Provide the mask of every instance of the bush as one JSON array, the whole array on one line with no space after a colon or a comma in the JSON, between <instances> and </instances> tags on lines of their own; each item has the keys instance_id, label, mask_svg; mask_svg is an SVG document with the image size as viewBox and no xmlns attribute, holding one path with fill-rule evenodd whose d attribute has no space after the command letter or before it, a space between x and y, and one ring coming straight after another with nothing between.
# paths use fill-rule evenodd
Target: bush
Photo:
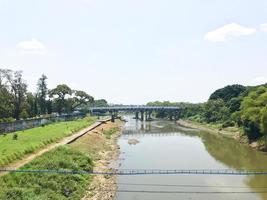
<instances>
[{"instance_id":1,"label":"bush","mask_svg":"<svg viewBox=\"0 0 267 200\"><path fill-rule=\"evenodd\" d=\"M4 118L0 119L0 123L7 123L17 121L13 118L11 117L7 118Z\"/></svg>"},{"instance_id":2,"label":"bush","mask_svg":"<svg viewBox=\"0 0 267 200\"><path fill-rule=\"evenodd\" d=\"M257 125L257 124L251 121L245 121L243 127L244 125L244 132L247 136L249 140L254 140L259 138L263 135L260 133L260 129Z\"/></svg>"},{"instance_id":3,"label":"bush","mask_svg":"<svg viewBox=\"0 0 267 200\"><path fill-rule=\"evenodd\" d=\"M235 125L235 122L231 121L227 121L222 124L222 128L224 128L231 127Z\"/></svg>"},{"instance_id":4,"label":"bush","mask_svg":"<svg viewBox=\"0 0 267 200\"><path fill-rule=\"evenodd\" d=\"M42 174L20 173L11 173L4 176L0 177L0 199L33 200L42 200L49 199L58 200L65 200L69 199L76 200L81 199L86 191L88 185L91 180L91 176L83 174ZM47 169L56 170L60 169L65 170L75 170L79 171L83 170L90 171L93 169L93 164L91 159L86 155L69 147L63 146L46 153L32 161L20 169Z\"/></svg>"},{"instance_id":5,"label":"bush","mask_svg":"<svg viewBox=\"0 0 267 200\"><path fill-rule=\"evenodd\" d=\"M16 133L14 133L12 138L13 140L17 140L18 138L18 134Z\"/></svg>"}]
</instances>

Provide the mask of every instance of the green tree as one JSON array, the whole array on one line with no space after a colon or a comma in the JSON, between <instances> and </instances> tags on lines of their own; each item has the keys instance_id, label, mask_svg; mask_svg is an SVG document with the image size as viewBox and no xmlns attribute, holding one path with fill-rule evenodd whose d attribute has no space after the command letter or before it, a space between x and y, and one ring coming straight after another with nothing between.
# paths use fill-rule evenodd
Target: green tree
<instances>
[{"instance_id":1,"label":"green tree","mask_svg":"<svg viewBox=\"0 0 267 200\"><path fill-rule=\"evenodd\" d=\"M203 111L203 116L206 122L210 123L213 122L223 122L230 118L230 114L229 110L226 106L225 102L221 99L216 99L218 100L210 100L206 103L204 104Z\"/></svg>"},{"instance_id":2,"label":"green tree","mask_svg":"<svg viewBox=\"0 0 267 200\"><path fill-rule=\"evenodd\" d=\"M100 100L95 100L94 105L94 106L99 107L104 107L108 106L108 102L104 99L98 99Z\"/></svg>"},{"instance_id":3,"label":"green tree","mask_svg":"<svg viewBox=\"0 0 267 200\"><path fill-rule=\"evenodd\" d=\"M54 101L55 107L57 112L61 115L64 110L66 112L68 109L67 98L72 96L72 91L70 87L69 87L65 84L60 84L62 85L58 85L56 88L52 89L49 93L51 99L52 98Z\"/></svg>"},{"instance_id":4,"label":"green tree","mask_svg":"<svg viewBox=\"0 0 267 200\"><path fill-rule=\"evenodd\" d=\"M11 89L11 91L14 107L13 117L16 119L19 119L20 117L20 113L21 113L23 109L23 105L25 105L25 98L27 90L27 86L25 81L22 78L22 71L16 71L14 72L10 70L6 70L5 72L5 76L8 82Z\"/></svg>"},{"instance_id":5,"label":"green tree","mask_svg":"<svg viewBox=\"0 0 267 200\"><path fill-rule=\"evenodd\" d=\"M265 146L267 146L267 106L265 106L261 111L261 130L265 137Z\"/></svg>"},{"instance_id":6,"label":"green tree","mask_svg":"<svg viewBox=\"0 0 267 200\"><path fill-rule=\"evenodd\" d=\"M47 109L46 105L47 107L46 101L47 101L46 99L48 94L47 81L46 83L47 77L43 74L39 80L38 81L37 86L37 90L38 104L40 109L40 113L42 114L46 114L47 110Z\"/></svg>"},{"instance_id":7,"label":"green tree","mask_svg":"<svg viewBox=\"0 0 267 200\"><path fill-rule=\"evenodd\" d=\"M262 136L264 128L262 120L266 118L264 116L265 111L265 107L267 104L267 88L263 86L260 86L249 93L247 97L245 97L241 104L241 108L240 113L242 124L244 127L244 131L250 140L256 139Z\"/></svg>"},{"instance_id":8,"label":"green tree","mask_svg":"<svg viewBox=\"0 0 267 200\"><path fill-rule=\"evenodd\" d=\"M14 108L13 101L11 93L9 93L9 92L5 87L1 87L0 90L0 119L3 118L8 118L12 116Z\"/></svg>"},{"instance_id":9,"label":"green tree","mask_svg":"<svg viewBox=\"0 0 267 200\"><path fill-rule=\"evenodd\" d=\"M227 102L231 100L231 99L235 97L239 97L243 93L246 91L246 87L245 87L241 85L236 84L234 85L229 85L223 88L217 90L213 93L211 95L209 99L210 100L214 100L221 99L225 102Z\"/></svg>"},{"instance_id":10,"label":"green tree","mask_svg":"<svg viewBox=\"0 0 267 200\"><path fill-rule=\"evenodd\" d=\"M29 91L26 95L26 102L27 100L26 108L26 112L27 112L29 117L34 117L38 114L37 103L37 96L33 94L30 92Z\"/></svg>"},{"instance_id":11,"label":"green tree","mask_svg":"<svg viewBox=\"0 0 267 200\"><path fill-rule=\"evenodd\" d=\"M5 118L9 118L13 115L14 107L13 101L13 97L9 89L8 83L6 78L6 74L8 70L4 69L0 69L0 117L1 121L5 121Z\"/></svg>"},{"instance_id":12,"label":"green tree","mask_svg":"<svg viewBox=\"0 0 267 200\"><path fill-rule=\"evenodd\" d=\"M74 91L74 97L70 100L72 100L71 103L71 109L72 111L79 107L88 105L89 107L89 104L93 104L94 102L94 98L85 92L83 91L76 91L78 90Z\"/></svg>"}]
</instances>

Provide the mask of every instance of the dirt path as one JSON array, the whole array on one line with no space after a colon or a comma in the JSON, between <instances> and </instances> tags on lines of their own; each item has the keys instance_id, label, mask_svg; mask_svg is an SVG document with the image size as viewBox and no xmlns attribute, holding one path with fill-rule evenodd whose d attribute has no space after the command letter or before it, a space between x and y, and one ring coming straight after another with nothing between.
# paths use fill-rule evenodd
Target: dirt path
<instances>
[{"instance_id":1,"label":"dirt path","mask_svg":"<svg viewBox=\"0 0 267 200\"><path fill-rule=\"evenodd\" d=\"M46 147L27 156L17 162L9 164L6 168L18 169L19 168L23 166L35 158L59 146L63 145L68 144L74 141L82 136L91 132L102 124L106 124L105 123L110 120L106 120L102 121L98 121L93 124L90 126L70 136L66 137L61 140ZM0 177L1 176L8 173L5 172L4 173L0 173Z\"/></svg>"}]
</instances>

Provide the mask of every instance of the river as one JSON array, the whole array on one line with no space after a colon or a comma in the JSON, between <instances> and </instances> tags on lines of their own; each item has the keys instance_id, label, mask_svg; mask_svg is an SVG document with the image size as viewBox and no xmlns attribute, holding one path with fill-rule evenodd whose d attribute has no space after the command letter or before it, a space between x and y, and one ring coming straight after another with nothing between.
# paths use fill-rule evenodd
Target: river
<instances>
[{"instance_id":1,"label":"river","mask_svg":"<svg viewBox=\"0 0 267 200\"><path fill-rule=\"evenodd\" d=\"M132 119L132 117L127 116L125 125L121 136L118 141L121 152L119 159L119 169L190 169L194 170L211 169L267 169L267 154L249 149L233 140L201 131L184 128L179 126L174 122L161 120L149 122L143 122ZM209 199L224 200L234 200L238 199L251 200L258 200L267 199L267 175L257 176L204 175L144 175L140 176L117 176L118 190L116 196L116 200L164 200L190 199L205 200ZM140 142L135 145L128 144L128 139L136 139Z\"/></svg>"}]
</instances>

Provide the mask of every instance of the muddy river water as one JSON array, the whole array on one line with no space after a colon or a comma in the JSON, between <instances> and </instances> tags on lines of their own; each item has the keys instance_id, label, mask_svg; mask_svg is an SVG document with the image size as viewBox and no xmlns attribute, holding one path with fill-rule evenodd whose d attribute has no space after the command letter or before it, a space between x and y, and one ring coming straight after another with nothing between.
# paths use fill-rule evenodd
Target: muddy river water
<instances>
[{"instance_id":1,"label":"muddy river water","mask_svg":"<svg viewBox=\"0 0 267 200\"><path fill-rule=\"evenodd\" d=\"M211 134L178 126L175 122L167 121L163 121L141 122L133 119L128 115L126 118L127 122L124 127L123 132L118 141L121 152L119 160L119 169L186 169L190 170L215 169L231 169L235 170L240 169L267 169L267 154L249 149L243 145L239 144L234 140ZM166 200L189 199L205 200L210 199L222 200L226 199L228 200L245 199L250 200L259 199L267 199L267 175L253 176L221 175L144 175L140 176L117 176L118 190L116 196L116 200ZM128 144L129 139L137 139L139 143L132 145Z\"/></svg>"}]
</instances>

